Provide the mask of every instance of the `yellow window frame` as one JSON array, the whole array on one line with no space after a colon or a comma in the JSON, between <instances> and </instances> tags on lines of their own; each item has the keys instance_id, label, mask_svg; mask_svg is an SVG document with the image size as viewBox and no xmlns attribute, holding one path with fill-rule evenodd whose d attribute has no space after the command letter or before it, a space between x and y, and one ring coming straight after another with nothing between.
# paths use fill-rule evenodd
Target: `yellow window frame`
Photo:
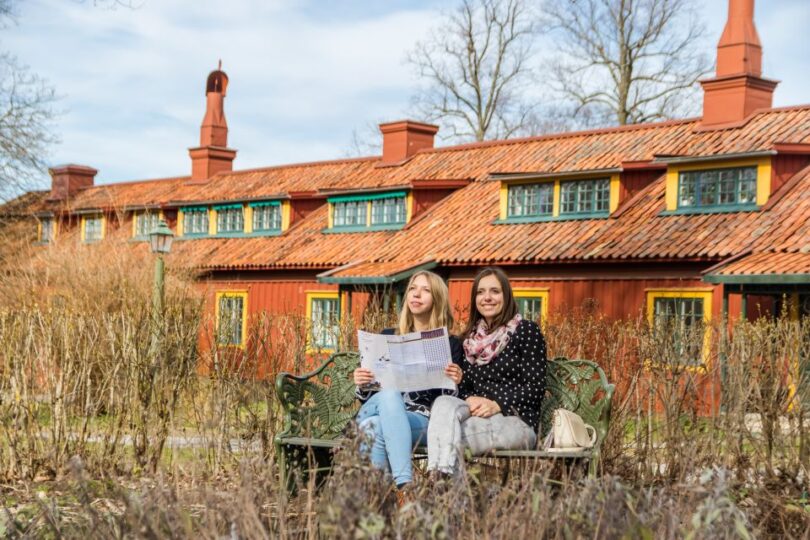
<instances>
[{"instance_id":1,"label":"yellow window frame","mask_svg":"<svg viewBox=\"0 0 810 540\"><path fill-rule=\"evenodd\" d=\"M606 174L585 174L581 176L577 175L560 179L538 179L516 180L505 180L501 182L499 194L500 202L499 220L505 220L509 219L508 212L508 191L509 187L514 186L538 184L553 184L553 207L551 217L558 218L561 216L561 184L568 181L597 180L606 178ZM614 212L618 207L619 203L620 183L620 174L612 174L607 176L609 178L610 186L609 214Z\"/></svg>"},{"instance_id":2,"label":"yellow window frame","mask_svg":"<svg viewBox=\"0 0 810 540\"><path fill-rule=\"evenodd\" d=\"M37 218L37 241L41 243L48 244L52 243L56 240L58 233L58 221L55 216ZM52 222L52 234L50 240L47 242L43 242L43 227L42 223L44 220L48 220Z\"/></svg>"},{"instance_id":3,"label":"yellow window frame","mask_svg":"<svg viewBox=\"0 0 810 540\"><path fill-rule=\"evenodd\" d=\"M545 325L548 313L549 293L549 288L522 287L520 288L513 288L513 294L516 300L521 299L540 299L541 301L540 325Z\"/></svg>"},{"instance_id":4,"label":"yellow window frame","mask_svg":"<svg viewBox=\"0 0 810 540\"><path fill-rule=\"evenodd\" d=\"M646 303L648 323L651 327L655 324L654 315L655 299L664 298L703 299L703 320L705 328L702 355L702 364L691 366L684 366L684 370L702 372L708 369L711 350L711 333L709 330L709 325L712 319L712 306L713 288L663 288L659 289L646 289ZM647 367L656 366L661 367L661 364L652 360L646 360Z\"/></svg>"},{"instance_id":5,"label":"yellow window frame","mask_svg":"<svg viewBox=\"0 0 810 540\"><path fill-rule=\"evenodd\" d=\"M338 291L327 291L322 290L318 291L306 291L306 319L312 324L313 301L317 300L337 300L338 304L338 322L342 317L342 302ZM324 352L330 353L335 351L335 348L319 347L314 344L312 338L312 326L307 333L306 347L307 353Z\"/></svg>"},{"instance_id":6,"label":"yellow window frame","mask_svg":"<svg viewBox=\"0 0 810 540\"><path fill-rule=\"evenodd\" d=\"M222 291L217 291L215 299L215 342L218 347L232 347L242 349L246 348L247 337L248 291L244 290L224 290ZM241 340L240 344L222 343L219 342L220 322L220 303L222 298L242 298L241 330L240 328Z\"/></svg>"},{"instance_id":7,"label":"yellow window frame","mask_svg":"<svg viewBox=\"0 0 810 540\"><path fill-rule=\"evenodd\" d=\"M748 167L757 167L757 177L756 200L757 207L767 203L770 197L772 173L772 157L766 157L743 159L710 161L697 164L670 165L667 169L666 178L666 191L665 198L667 211L678 211L678 193L680 173L696 171Z\"/></svg>"},{"instance_id":8,"label":"yellow window frame","mask_svg":"<svg viewBox=\"0 0 810 540\"><path fill-rule=\"evenodd\" d=\"M86 228L86 221L91 218L99 218L101 221L101 233L99 239L90 241L90 242L94 242L103 240L106 236L106 216L102 213L84 215L81 217L80 228L80 237L82 243L87 243L85 226Z\"/></svg>"}]
</instances>

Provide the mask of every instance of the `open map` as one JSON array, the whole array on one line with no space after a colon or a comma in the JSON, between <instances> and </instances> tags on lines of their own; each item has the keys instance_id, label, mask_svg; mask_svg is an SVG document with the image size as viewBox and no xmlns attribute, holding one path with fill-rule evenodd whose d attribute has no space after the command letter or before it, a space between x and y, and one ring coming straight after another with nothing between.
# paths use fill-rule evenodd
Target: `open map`
<instances>
[{"instance_id":1,"label":"open map","mask_svg":"<svg viewBox=\"0 0 810 540\"><path fill-rule=\"evenodd\" d=\"M358 331L358 343L361 356L361 366L370 370L374 373L377 382L384 389L393 389L403 392L409 392L437 388L456 389L454 382L444 374L444 369L451 363L451 353L447 328L441 328L401 335L387 335Z\"/></svg>"}]
</instances>

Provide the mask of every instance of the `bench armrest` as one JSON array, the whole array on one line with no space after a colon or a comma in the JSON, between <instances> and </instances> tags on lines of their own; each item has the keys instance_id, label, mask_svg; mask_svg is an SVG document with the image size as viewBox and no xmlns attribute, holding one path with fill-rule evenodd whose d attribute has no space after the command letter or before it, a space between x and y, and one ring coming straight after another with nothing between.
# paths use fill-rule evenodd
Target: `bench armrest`
<instances>
[{"instance_id":1,"label":"bench armrest","mask_svg":"<svg viewBox=\"0 0 810 540\"><path fill-rule=\"evenodd\" d=\"M283 372L276 375L275 388L283 416L283 428L275 437L276 444L281 444L283 439L291 437L311 437L329 439L337 437L355 413L356 407L354 391L355 387L350 377L351 373L359 364L359 355L355 352L340 352L332 355L320 366L310 373L299 375Z\"/></svg>"}]
</instances>

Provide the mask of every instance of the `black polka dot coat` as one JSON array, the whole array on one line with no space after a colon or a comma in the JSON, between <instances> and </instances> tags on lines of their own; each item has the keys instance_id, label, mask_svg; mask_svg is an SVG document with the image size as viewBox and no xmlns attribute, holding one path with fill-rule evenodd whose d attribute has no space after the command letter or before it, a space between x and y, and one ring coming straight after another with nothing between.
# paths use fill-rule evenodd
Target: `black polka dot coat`
<instances>
[{"instance_id":1,"label":"black polka dot coat","mask_svg":"<svg viewBox=\"0 0 810 540\"><path fill-rule=\"evenodd\" d=\"M465 399L471 396L485 397L496 402L505 416L518 416L532 428L537 430L540 420L540 408L545 391L546 382L547 358L545 340L538 325L532 321L524 319L519 324L503 351L486 365L475 365L465 360L461 363L463 378L459 388L458 397Z\"/></svg>"}]
</instances>

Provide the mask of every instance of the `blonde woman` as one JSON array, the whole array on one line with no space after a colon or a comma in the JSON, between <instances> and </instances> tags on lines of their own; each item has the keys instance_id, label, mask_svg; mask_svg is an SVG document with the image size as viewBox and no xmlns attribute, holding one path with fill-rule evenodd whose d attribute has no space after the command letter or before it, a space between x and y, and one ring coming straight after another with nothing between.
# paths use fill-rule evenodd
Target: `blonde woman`
<instances>
[{"instance_id":1,"label":"blonde woman","mask_svg":"<svg viewBox=\"0 0 810 540\"><path fill-rule=\"evenodd\" d=\"M390 471L399 490L398 495L412 480L412 449L426 440L430 410L434 400L444 393L439 389L407 393L386 390L374 391L364 390L374 379L372 372L364 368L357 368L354 372L354 381L357 386L357 397L363 404L356 418L359 431L367 435L371 441L370 448L365 448L374 466ZM407 285L405 302L400 314L398 329L386 329L382 333L401 334L443 327L450 329L453 323L449 302L448 288L440 276L431 272L423 271L413 275ZM464 357L462 343L454 336L449 336L453 361L444 372L457 384L461 383L462 373L460 364Z\"/></svg>"}]
</instances>

